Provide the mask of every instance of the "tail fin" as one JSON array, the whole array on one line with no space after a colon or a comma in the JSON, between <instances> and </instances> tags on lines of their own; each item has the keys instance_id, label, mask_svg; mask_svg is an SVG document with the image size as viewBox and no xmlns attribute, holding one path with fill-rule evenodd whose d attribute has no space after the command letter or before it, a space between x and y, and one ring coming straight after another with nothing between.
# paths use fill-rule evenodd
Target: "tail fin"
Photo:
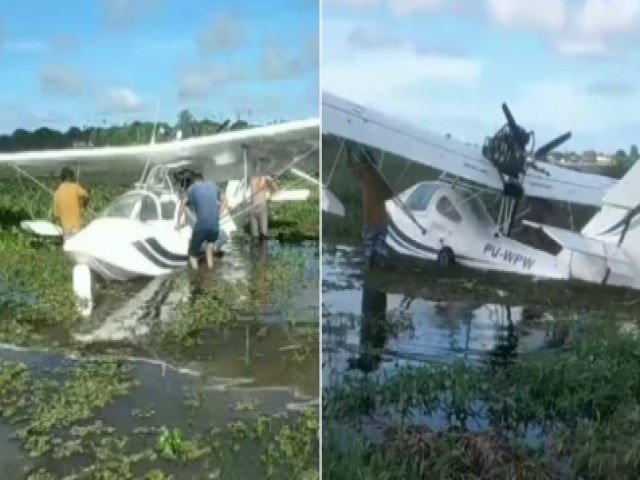
<instances>
[{"instance_id":1,"label":"tail fin","mask_svg":"<svg viewBox=\"0 0 640 480\"><path fill-rule=\"evenodd\" d=\"M607 243L620 245L635 261L640 261L640 221L640 188L640 162L636 162L632 167L603 197L601 209L587 224L582 230L582 234L589 237L601 239Z\"/></svg>"}]
</instances>

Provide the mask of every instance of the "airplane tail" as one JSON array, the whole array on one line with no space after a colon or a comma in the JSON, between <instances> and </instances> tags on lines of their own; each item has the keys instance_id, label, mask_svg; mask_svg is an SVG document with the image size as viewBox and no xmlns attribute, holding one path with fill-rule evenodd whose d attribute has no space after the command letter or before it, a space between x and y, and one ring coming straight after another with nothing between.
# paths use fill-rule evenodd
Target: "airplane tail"
<instances>
[{"instance_id":1,"label":"airplane tail","mask_svg":"<svg viewBox=\"0 0 640 480\"><path fill-rule=\"evenodd\" d=\"M640 163L636 162L632 167L603 197L601 210L585 225L581 232L584 236L597 239L609 244L618 245L632 259L635 264L640 266L640 206Z\"/></svg>"}]
</instances>

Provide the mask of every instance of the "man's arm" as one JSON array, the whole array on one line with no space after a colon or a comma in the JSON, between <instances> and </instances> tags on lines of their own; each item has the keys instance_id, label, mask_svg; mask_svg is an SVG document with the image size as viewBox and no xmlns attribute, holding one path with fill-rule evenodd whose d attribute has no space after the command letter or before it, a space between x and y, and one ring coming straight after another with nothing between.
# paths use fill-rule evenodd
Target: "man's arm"
<instances>
[{"instance_id":1,"label":"man's arm","mask_svg":"<svg viewBox=\"0 0 640 480\"><path fill-rule=\"evenodd\" d=\"M266 178L266 182L268 187L271 191L271 193L277 192L276 191L280 188L277 182L271 176L267 176Z\"/></svg>"},{"instance_id":2,"label":"man's arm","mask_svg":"<svg viewBox=\"0 0 640 480\"><path fill-rule=\"evenodd\" d=\"M220 196L220 213L222 217L224 214L224 212L226 212L228 207L228 203L226 195L225 195L221 193Z\"/></svg>"},{"instance_id":3,"label":"man's arm","mask_svg":"<svg viewBox=\"0 0 640 480\"><path fill-rule=\"evenodd\" d=\"M77 190L81 205L84 209L86 207L89 201L89 195L85 189L78 184L77 185Z\"/></svg>"}]
</instances>

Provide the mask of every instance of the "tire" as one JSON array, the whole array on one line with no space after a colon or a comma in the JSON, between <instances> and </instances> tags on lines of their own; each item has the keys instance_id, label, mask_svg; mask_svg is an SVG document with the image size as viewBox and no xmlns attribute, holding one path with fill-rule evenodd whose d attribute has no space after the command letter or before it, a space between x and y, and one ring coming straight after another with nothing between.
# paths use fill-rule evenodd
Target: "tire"
<instances>
[{"instance_id":1,"label":"tire","mask_svg":"<svg viewBox=\"0 0 640 480\"><path fill-rule=\"evenodd\" d=\"M443 247L438 253L437 262L439 267L445 268L446 267L452 267L455 263L455 258L454 253L452 249L448 247Z\"/></svg>"}]
</instances>

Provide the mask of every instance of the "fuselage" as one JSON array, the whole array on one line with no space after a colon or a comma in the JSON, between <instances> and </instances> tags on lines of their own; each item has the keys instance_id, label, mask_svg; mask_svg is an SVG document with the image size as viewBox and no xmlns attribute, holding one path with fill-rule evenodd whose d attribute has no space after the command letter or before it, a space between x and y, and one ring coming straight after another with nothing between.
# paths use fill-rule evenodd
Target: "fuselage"
<instances>
[{"instance_id":1,"label":"fuselage","mask_svg":"<svg viewBox=\"0 0 640 480\"><path fill-rule=\"evenodd\" d=\"M554 279L569 279L569 257L563 254L554 255L532 247L500 234L496 225L477 196L466 194L441 182L422 182L403 192L397 200L389 200L386 205L389 216L389 230L386 243L394 250L401 254L429 260L436 260L440 251L446 247L453 251L456 262L462 265L483 270L495 270ZM411 211L411 217L403 210L402 203Z\"/></svg>"},{"instance_id":2,"label":"fuselage","mask_svg":"<svg viewBox=\"0 0 640 480\"><path fill-rule=\"evenodd\" d=\"M169 273L174 270L185 267L188 261L187 255L193 221L191 215L187 213L187 224L176 230L178 212L180 200L177 194L170 192L156 192L140 189L135 189L119 197L103 212L85 228L65 241L63 249L76 264L87 265L94 273L107 280L126 280L138 276L153 277ZM221 244L235 229L235 224L228 215L221 220Z\"/></svg>"}]
</instances>

